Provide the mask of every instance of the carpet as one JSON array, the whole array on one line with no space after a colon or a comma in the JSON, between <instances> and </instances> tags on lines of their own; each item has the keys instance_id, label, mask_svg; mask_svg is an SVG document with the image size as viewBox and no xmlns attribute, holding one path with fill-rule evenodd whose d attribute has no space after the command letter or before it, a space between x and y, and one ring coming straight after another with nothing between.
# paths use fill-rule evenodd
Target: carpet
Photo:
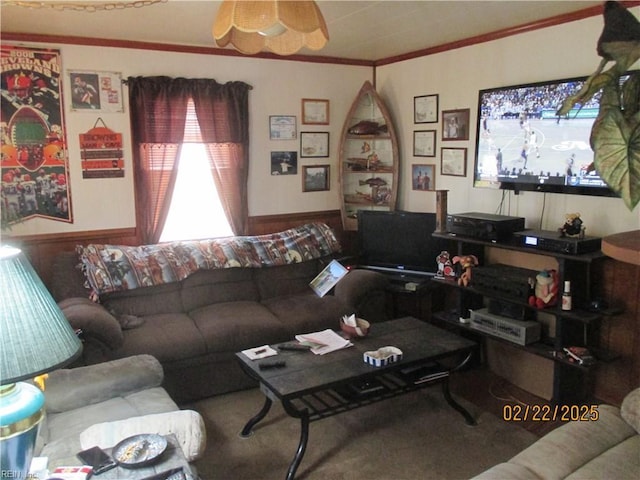
<instances>
[{"instance_id":1,"label":"carpet","mask_svg":"<svg viewBox=\"0 0 640 480\"><path fill-rule=\"evenodd\" d=\"M477 419L477 426L468 426L461 415L446 404L439 385L428 388L311 423L306 453L297 471L296 480L365 480L462 479L474 476L496 464L507 460L537 440L536 436L514 424L507 423L464 400L455 397ZM202 480L283 480L296 450L300 434L300 421L288 416L276 401L266 418L256 426L251 437L242 439L239 434L245 424L263 405L264 396L257 388L209 398L183 407L197 410L204 418L207 431L207 445L203 458L194 463Z\"/></svg>"}]
</instances>

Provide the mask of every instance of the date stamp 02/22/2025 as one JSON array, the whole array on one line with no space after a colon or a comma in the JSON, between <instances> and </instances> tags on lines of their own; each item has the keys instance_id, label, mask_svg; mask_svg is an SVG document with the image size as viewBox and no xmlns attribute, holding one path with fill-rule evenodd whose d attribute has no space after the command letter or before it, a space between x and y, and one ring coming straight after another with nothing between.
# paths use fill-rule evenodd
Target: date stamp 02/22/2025
<instances>
[{"instance_id":1,"label":"date stamp 02/22/2025","mask_svg":"<svg viewBox=\"0 0 640 480\"><path fill-rule=\"evenodd\" d=\"M537 422L560 421L566 422L573 421L597 421L599 417L598 405L560 405L538 404L518 404L514 405L504 405L503 410L503 420L509 422L524 422L528 421Z\"/></svg>"}]
</instances>

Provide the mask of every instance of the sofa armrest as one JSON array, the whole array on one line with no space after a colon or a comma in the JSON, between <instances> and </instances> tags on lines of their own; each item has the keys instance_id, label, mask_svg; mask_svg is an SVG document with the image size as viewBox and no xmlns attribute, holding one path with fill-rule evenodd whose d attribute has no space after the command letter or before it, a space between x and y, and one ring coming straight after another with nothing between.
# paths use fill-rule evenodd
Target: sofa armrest
<instances>
[{"instance_id":1,"label":"sofa armrest","mask_svg":"<svg viewBox=\"0 0 640 480\"><path fill-rule=\"evenodd\" d=\"M192 410L180 410L178 411L145 415L117 421L96 424L84 430L80 435L80 442L83 449L89 448L96 445L104 449L113 447L122 440L131 436L146 433L153 433L163 435L174 435L188 462L196 461L202 454L206 445L206 431L203 419L200 414Z\"/></svg>"},{"instance_id":2,"label":"sofa armrest","mask_svg":"<svg viewBox=\"0 0 640 480\"><path fill-rule=\"evenodd\" d=\"M160 386L164 378L164 373L162 367L156 358L150 355L138 355L93 365L69 369L61 369L51 372L46 383L46 411L53 413L68 411L84 406L101 402L116 397Z\"/></svg>"},{"instance_id":3,"label":"sofa armrest","mask_svg":"<svg viewBox=\"0 0 640 480\"><path fill-rule=\"evenodd\" d=\"M360 269L356 269L351 271L336 284L334 295L346 304L355 307L358 312L369 302L374 301L384 307L384 301L388 284L388 278L383 274L369 270ZM375 318L367 318L367 320L385 320L384 309L382 307L381 317L377 319ZM378 304L376 308L381 307Z\"/></svg>"},{"instance_id":4,"label":"sofa armrest","mask_svg":"<svg viewBox=\"0 0 640 480\"><path fill-rule=\"evenodd\" d=\"M57 304L73 328L82 330L85 337L90 338L94 338L111 349L117 349L123 344L124 338L121 326L118 320L101 305L94 302L87 298L75 297L63 300Z\"/></svg>"}]
</instances>

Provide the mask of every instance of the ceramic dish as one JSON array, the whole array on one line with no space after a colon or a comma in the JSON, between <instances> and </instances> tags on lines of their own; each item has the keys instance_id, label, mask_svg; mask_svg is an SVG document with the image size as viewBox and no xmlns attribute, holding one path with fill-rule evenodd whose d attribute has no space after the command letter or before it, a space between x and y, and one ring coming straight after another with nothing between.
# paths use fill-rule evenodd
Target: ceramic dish
<instances>
[{"instance_id":1,"label":"ceramic dish","mask_svg":"<svg viewBox=\"0 0 640 480\"><path fill-rule=\"evenodd\" d=\"M387 365L401 360L403 356L403 352L398 348L391 346L386 346L373 351L364 352L363 356L366 363L376 367L386 366Z\"/></svg>"},{"instance_id":2,"label":"ceramic dish","mask_svg":"<svg viewBox=\"0 0 640 480\"><path fill-rule=\"evenodd\" d=\"M112 453L113 458L118 462L120 466L127 468L136 468L148 465L157 460L167 448L167 441L165 437L157 434L140 434L125 439L120 442L113 448Z\"/></svg>"}]
</instances>

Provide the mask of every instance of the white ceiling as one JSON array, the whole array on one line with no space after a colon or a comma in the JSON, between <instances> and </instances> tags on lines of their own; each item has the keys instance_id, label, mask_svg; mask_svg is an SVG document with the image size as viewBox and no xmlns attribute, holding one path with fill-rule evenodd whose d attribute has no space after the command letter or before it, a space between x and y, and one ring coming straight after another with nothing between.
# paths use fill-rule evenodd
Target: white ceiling
<instances>
[{"instance_id":1,"label":"white ceiling","mask_svg":"<svg viewBox=\"0 0 640 480\"><path fill-rule=\"evenodd\" d=\"M381 0L377 1L357 0L317 0L327 23L330 36L329 44L319 52L304 50L300 54L375 61L533 22L599 5L603 1L576 1L572 0L536 1L513 0L505 1L473 1ZM173 0L140 8L122 8L108 11L88 12L65 10L61 11L50 8L26 8L7 4L2 0L0 31L5 32L85 37L148 42L205 47L216 47L211 34L212 23L221 2L212 0ZM66 0L67 3L78 2L82 0ZM96 0L84 0L87 4ZM41 0L33 3L46 3Z\"/></svg>"}]
</instances>

